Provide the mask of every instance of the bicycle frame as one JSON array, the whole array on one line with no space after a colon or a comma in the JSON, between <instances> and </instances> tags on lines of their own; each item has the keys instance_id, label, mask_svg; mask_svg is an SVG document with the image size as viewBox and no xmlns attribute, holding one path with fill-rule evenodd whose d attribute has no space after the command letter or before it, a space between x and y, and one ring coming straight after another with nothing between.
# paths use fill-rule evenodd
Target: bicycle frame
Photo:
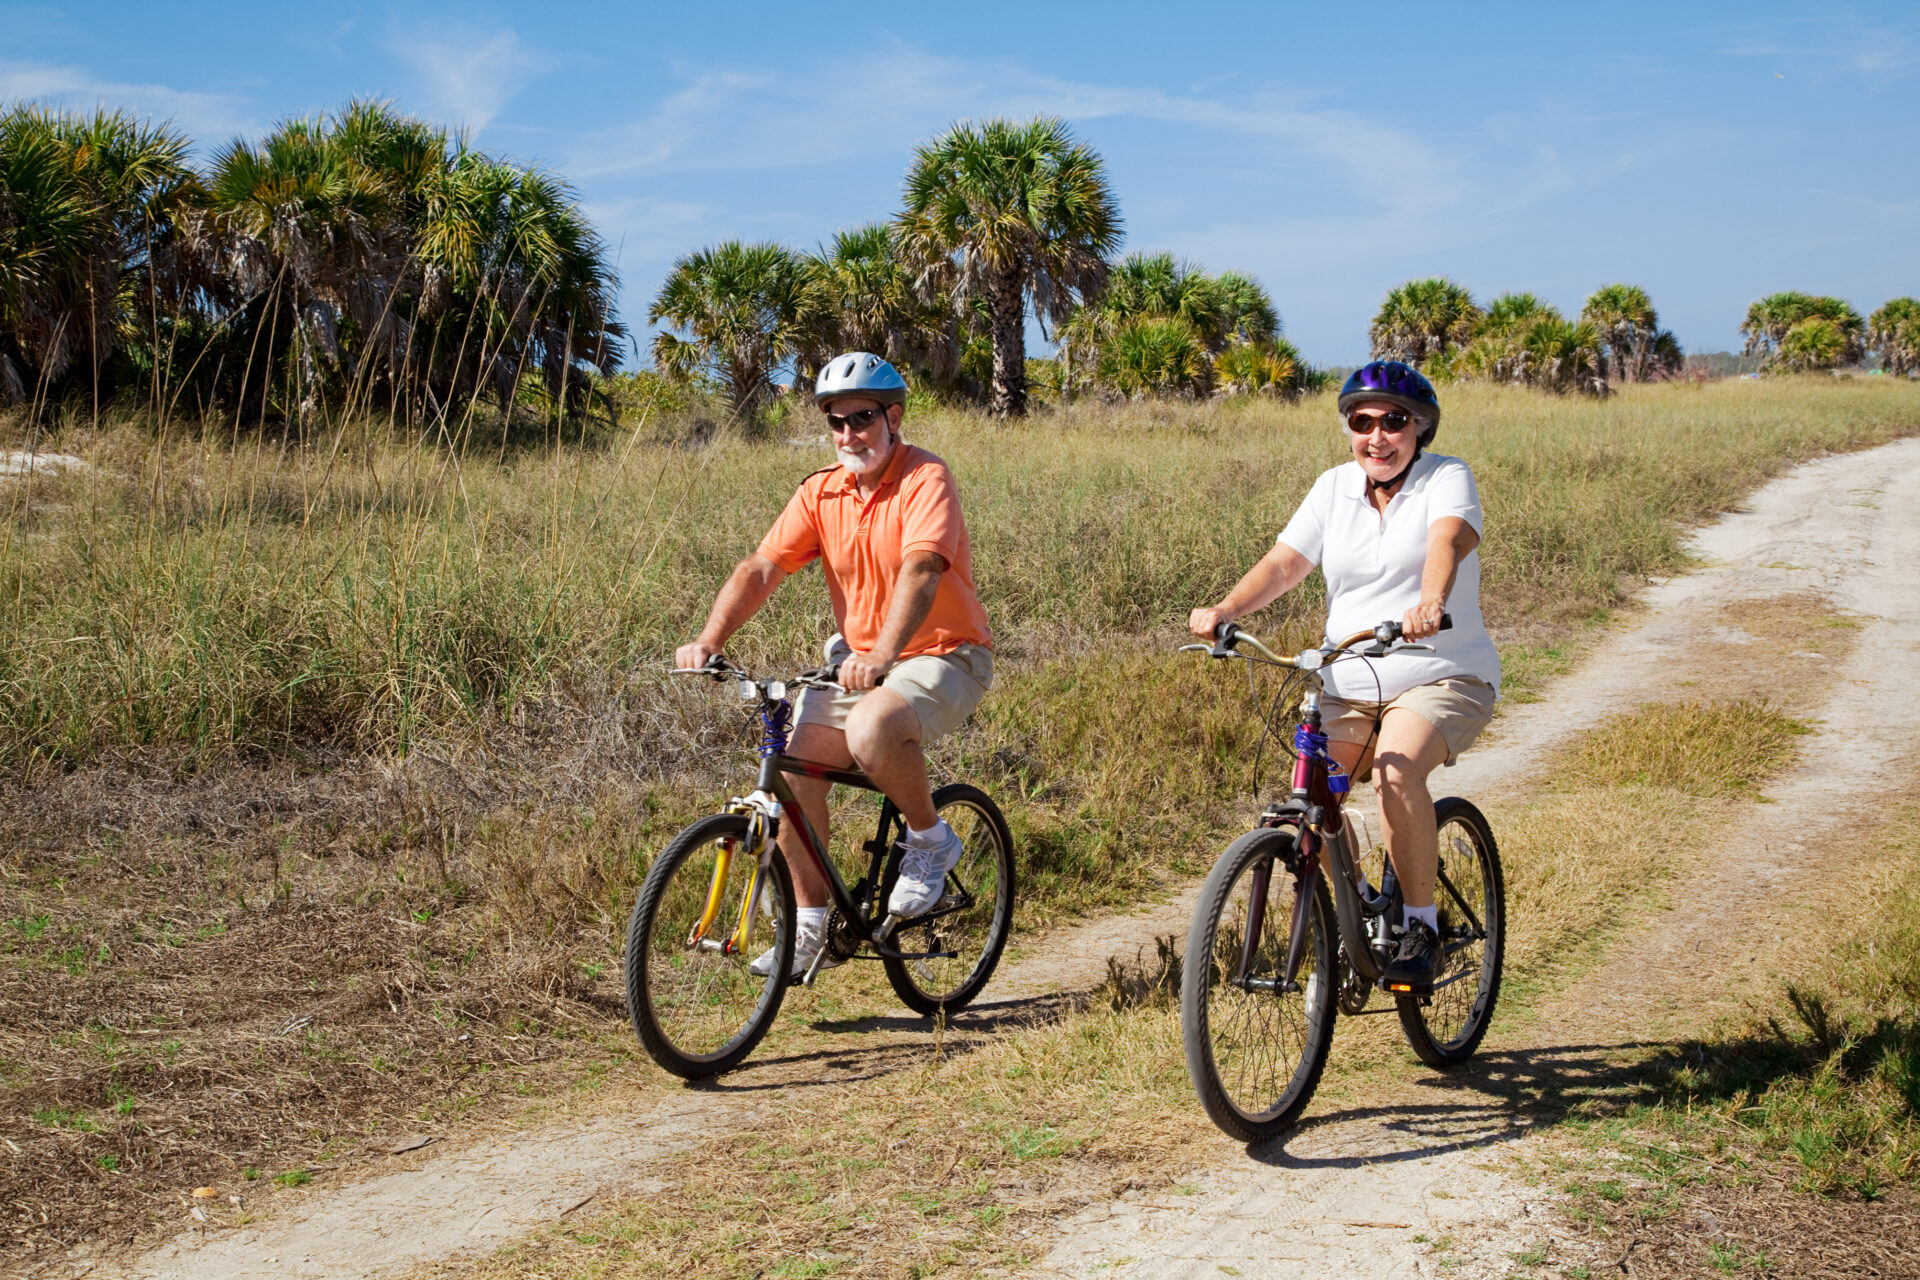
<instances>
[{"instance_id":1,"label":"bicycle frame","mask_svg":"<svg viewBox=\"0 0 1920 1280\"><path fill-rule=\"evenodd\" d=\"M754 792L731 800L727 811L749 816L748 854L758 861L734 934L718 946L730 954L743 954L749 949L752 921L772 858L783 856L777 841L782 822L789 821L804 854L824 876L834 905L858 935L870 942L878 956L895 959L951 958L953 952L902 952L887 944L895 920L890 916L875 920L847 886L820 835L813 829L788 782L788 775L799 775L881 794L884 800L874 838L863 845L870 857L868 876L861 884L878 891L888 848L887 835L899 817L897 808L872 780L860 771L832 768L786 754L792 711L789 700L765 695L760 710L763 726L759 768ZM700 945L718 913L730 857L725 851L717 863L706 910L688 945ZM971 907L974 900L963 884L958 899L913 918L916 926Z\"/></svg>"},{"instance_id":2,"label":"bicycle frame","mask_svg":"<svg viewBox=\"0 0 1920 1280\"><path fill-rule=\"evenodd\" d=\"M1309 934L1309 918L1316 879L1327 866L1343 953L1355 972L1370 985L1380 983L1383 969L1369 939L1363 919L1383 915L1393 901L1390 863L1380 895L1367 900L1359 894L1358 855L1342 806L1352 783L1328 753L1320 706L1324 685L1319 671L1329 654L1336 656L1371 634L1383 645L1387 637L1363 631L1321 652L1312 667L1304 664L1306 653L1294 659L1282 659L1236 628L1223 637L1210 652L1224 657L1239 640L1248 640L1271 664L1295 668L1307 683L1295 736L1295 762L1290 800L1265 810L1258 825L1271 828L1298 823L1298 864L1287 869L1297 880L1286 961L1279 985L1293 991ZM1268 860L1249 885L1249 922L1234 985L1248 985L1269 899L1273 861ZM1477 935L1484 938L1485 927L1441 867L1437 869L1437 884L1452 898ZM1434 990L1465 977L1464 973L1437 983ZM1391 991L1407 995L1413 988L1393 985Z\"/></svg>"}]
</instances>

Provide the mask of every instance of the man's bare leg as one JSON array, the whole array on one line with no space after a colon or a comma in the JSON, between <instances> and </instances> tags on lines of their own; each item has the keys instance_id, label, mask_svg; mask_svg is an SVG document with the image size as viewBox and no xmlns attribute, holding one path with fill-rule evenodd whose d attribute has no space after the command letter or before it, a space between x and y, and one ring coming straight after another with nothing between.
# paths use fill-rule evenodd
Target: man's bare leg
<instances>
[{"instance_id":1,"label":"man's bare leg","mask_svg":"<svg viewBox=\"0 0 1920 1280\"><path fill-rule=\"evenodd\" d=\"M818 908L832 905L827 881L805 850L792 823L781 824L779 844L792 876L797 908ZM791 738L788 755L837 769L849 769L855 761L848 749L846 732L811 723L797 725ZM808 822L825 847L830 837L827 797L831 784L827 781L789 773L786 778Z\"/></svg>"},{"instance_id":2,"label":"man's bare leg","mask_svg":"<svg viewBox=\"0 0 1920 1280\"><path fill-rule=\"evenodd\" d=\"M939 819L933 803L921 741L923 731L918 715L904 698L883 686L864 695L849 714L844 742L854 761L894 803L911 829L926 830L936 825Z\"/></svg>"}]
</instances>

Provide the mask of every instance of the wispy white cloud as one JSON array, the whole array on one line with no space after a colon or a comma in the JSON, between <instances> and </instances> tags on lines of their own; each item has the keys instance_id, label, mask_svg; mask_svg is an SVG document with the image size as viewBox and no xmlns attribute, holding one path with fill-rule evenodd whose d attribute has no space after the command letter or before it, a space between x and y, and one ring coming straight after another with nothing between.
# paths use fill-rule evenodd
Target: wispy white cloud
<instances>
[{"instance_id":1,"label":"wispy white cloud","mask_svg":"<svg viewBox=\"0 0 1920 1280\"><path fill-rule=\"evenodd\" d=\"M912 146L958 117L1057 115L1080 124L1122 116L1189 127L1211 140L1205 154L1217 158L1224 137L1242 169L1270 169L1296 182L1324 179L1382 212L1456 204L1468 194L1456 161L1409 132L1349 112L1327 109L1266 92L1232 98L1060 79L1008 63L964 62L897 48L865 64L859 76L849 77L844 66L825 63L790 68L698 73L636 121L582 139L566 168L586 181L615 177L848 165L867 170L877 155L896 154L902 169Z\"/></svg>"},{"instance_id":2,"label":"wispy white cloud","mask_svg":"<svg viewBox=\"0 0 1920 1280\"><path fill-rule=\"evenodd\" d=\"M257 132L261 125L246 100L224 93L181 90L164 84L119 82L103 79L80 67L23 61L0 57L0 100L36 101L80 111L100 106L128 109L139 115L173 122L199 143L211 145L233 135Z\"/></svg>"},{"instance_id":3,"label":"wispy white cloud","mask_svg":"<svg viewBox=\"0 0 1920 1280\"><path fill-rule=\"evenodd\" d=\"M523 88L554 65L551 57L523 42L514 27L449 19L430 22L395 23L383 44L387 52L421 77L423 97L435 108L478 135Z\"/></svg>"}]
</instances>

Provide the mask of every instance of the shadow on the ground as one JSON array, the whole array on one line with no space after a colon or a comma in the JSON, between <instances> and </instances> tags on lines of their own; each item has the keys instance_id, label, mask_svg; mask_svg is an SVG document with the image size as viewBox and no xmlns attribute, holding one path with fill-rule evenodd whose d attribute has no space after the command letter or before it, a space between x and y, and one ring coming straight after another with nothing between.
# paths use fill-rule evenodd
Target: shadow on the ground
<instances>
[{"instance_id":1,"label":"shadow on the ground","mask_svg":"<svg viewBox=\"0 0 1920 1280\"><path fill-rule=\"evenodd\" d=\"M1348 1107L1312 1116L1284 1136L1247 1148L1256 1161L1287 1168L1351 1168L1374 1162L1418 1160L1458 1150L1489 1146L1559 1121L1577 1109L1586 1115L1617 1110L1661 1096L1673 1072L1696 1050L1681 1044L1583 1044L1487 1052L1451 1072L1427 1074L1412 1086L1433 1099Z\"/></svg>"}]
</instances>

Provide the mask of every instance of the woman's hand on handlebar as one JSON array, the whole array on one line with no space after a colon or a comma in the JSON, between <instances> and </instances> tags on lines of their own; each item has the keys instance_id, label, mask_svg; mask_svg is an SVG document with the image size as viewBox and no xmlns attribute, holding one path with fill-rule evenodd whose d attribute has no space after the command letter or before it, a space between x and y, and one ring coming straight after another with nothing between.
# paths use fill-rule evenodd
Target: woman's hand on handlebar
<instances>
[{"instance_id":1,"label":"woman's hand on handlebar","mask_svg":"<svg viewBox=\"0 0 1920 1280\"><path fill-rule=\"evenodd\" d=\"M1192 633L1211 642L1216 639L1216 633L1221 624L1234 621L1234 616L1226 610L1216 607L1202 607L1191 610L1188 626Z\"/></svg>"},{"instance_id":2,"label":"woman's hand on handlebar","mask_svg":"<svg viewBox=\"0 0 1920 1280\"><path fill-rule=\"evenodd\" d=\"M838 683L844 688L853 692L875 688L893 664L893 660L879 661L874 654L855 653L844 659L839 666Z\"/></svg>"},{"instance_id":3,"label":"woman's hand on handlebar","mask_svg":"<svg viewBox=\"0 0 1920 1280\"><path fill-rule=\"evenodd\" d=\"M1405 613L1401 623L1401 638L1407 642L1419 641L1436 634L1441 629L1445 610L1445 601L1437 599L1423 599L1420 603Z\"/></svg>"}]
</instances>

